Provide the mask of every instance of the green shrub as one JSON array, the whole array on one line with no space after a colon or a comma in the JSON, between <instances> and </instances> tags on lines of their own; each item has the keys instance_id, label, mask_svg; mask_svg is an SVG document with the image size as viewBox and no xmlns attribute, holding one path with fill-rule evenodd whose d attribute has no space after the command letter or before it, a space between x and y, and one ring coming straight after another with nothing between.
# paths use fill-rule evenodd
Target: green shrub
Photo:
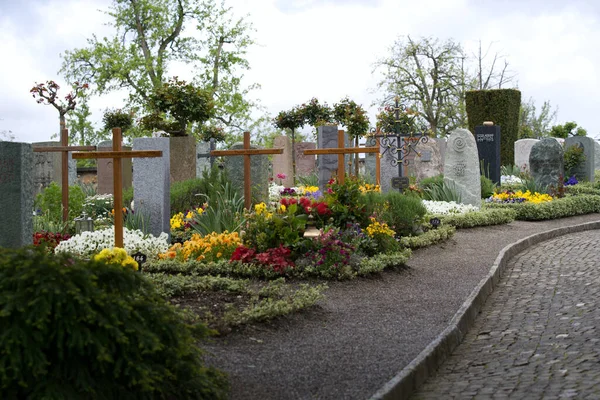
<instances>
[{"instance_id":1,"label":"green shrub","mask_svg":"<svg viewBox=\"0 0 600 400\"><path fill-rule=\"evenodd\" d=\"M594 184L587 182L580 182L580 183L573 185L564 186L566 194L571 196L584 195L582 194L595 195L600 195L600 188L594 186Z\"/></svg>"},{"instance_id":2,"label":"green shrub","mask_svg":"<svg viewBox=\"0 0 600 400\"><path fill-rule=\"evenodd\" d=\"M418 236L412 236L402 237L400 240L400 244L407 248L414 249L425 247L444 241L448 239L453 236L456 230L455 226L447 225L441 225L436 229L432 229Z\"/></svg>"},{"instance_id":3,"label":"green shrub","mask_svg":"<svg viewBox=\"0 0 600 400\"><path fill-rule=\"evenodd\" d=\"M460 194L457 189L454 181L444 180L440 183L432 183L428 189L424 189L423 195L423 199L428 200L437 201L441 201L461 203L462 199Z\"/></svg>"},{"instance_id":4,"label":"green shrub","mask_svg":"<svg viewBox=\"0 0 600 400\"><path fill-rule=\"evenodd\" d=\"M62 221L62 189L57 183L53 182L52 183L39 194L38 194L35 202L35 206L37 209L41 209L42 213L48 211L48 218L54 221ZM80 215L83 209L83 205L85 200L85 195L82 189L78 184L73 186L69 186L69 211L68 215L70 220L72 220Z\"/></svg>"},{"instance_id":5,"label":"green shrub","mask_svg":"<svg viewBox=\"0 0 600 400\"><path fill-rule=\"evenodd\" d=\"M443 173L438 175L432 177L426 178L425 178L418 183L418 186L424 191L427 189L429 189L434 186L439 186L443 185L444 179Z\"/></svg>"},{"instance_id":6,"label":"green shrub","mask_svg":"<svg viewBox=\"0 0 600 400\"><path fill-rule=\"evenodd\" d=\"M578 172L578 168L585 162L586 158L583 147L575 146L570 146L565 149L563 155L565 176L570 177L574 175ZM587 177L579 175L576 179L580 180Z\"/></svg>"},{"instance_id":7,"label":"green shrub","mask_svg":"<svg viewBox=\"0 0 600 400\"><path fill-rule=\"evenodd\" d=\"M590 195L581 195L579 196L571 196L537 204L533 203L510 203L506 204L498 203L490 203L485 206L491 208L511 209L516 211L516 220L533 220L531 221L553 219L600 212L600 196Z\"/></svg>"},{"instance_id":8,"label":"green shrub","mask_svg":"<svg viewBox=\"0 0 600 400\"><path fill-rule=\"evenodd\" d=\"M383 252L372 257L364 258L360 261L356 274L359 276L367 276L376 273L378 273L386 269L404 266L412 254L411 249L405 249L397 252L385 254Z\"/></svg>"},{"instance_id":9,"label":"green shrub","mask_svg":"<svg viewBox=\"0 0 600 400\"><path fill-rule=\"evenodd\" d=\"M480 176L481 190L481 198L483 199L488 198L494 194L496 186L494 182L490 179L482 175Z\"/></svg>"},{"instance_id":10,"label":"green shrub","mask_svg":"<svg viewBox=\"0 0 600 400\"><path fill-rule=\"evenodd\" d=\"M201 351L195 344L196 339L205 337L209 332L203 325L191 325L183 321L182 316L160 296L149 281L132 269L96 261L80 261L64 256L54 256L35 249L26 248L19 250L0 250L0 349L0 398L33 398L66 399L80 398L111 399L183 398L188 399L225 399L227 385L224 376L219 372L202 364Z\"/></svg>"},{"instance_id":11,"label":"green shrub","mask_svg":"<svg viewBox=\"0 0 600 400\"><path fill-rule=\"evenodd\" d=\"M398 192L390 191L382 196L382 201L388 206L383 209L381 216L384 221L399 235L403 236L413 234L415 225L419 225L427 211L419 197L404 195Z\"/></svg>"},{"instance_id":12,"label":"green shrub","mask_svg":"<svg viewBox=\"0 0 600 400\"><path fill-rule=\"evenodd\" d=\"M368 217L366 203L366 199L360 189L362 183L357 177L347 176L343 184L338 183L337 181L330 185L330 189L332 189L332 193L326 194L325 199L332 213L331 217L335 226L344 229L347 224L359 223L362 227L368 225Z\"/></svg>"},{"instance_id":13,"label":"green shrub","mask_svg":"<svg viewBox=\"0 0 600 400\"><path fill-rule=\"evenodd\" d=\"M196 208L206 202L213 206L217 205L218 198L217 194L228 184L230 185L226 172L221 170L215 165L212 169L203 171L202 178L198 178L179 182L174 182L171 186L170 194L171 208L171 214L175 214L179 212L185 213L189 210Z\"/></svg>"},{"instance_id":14,"label":"green shrub","mask_svg":"<svg viewBox=\"0 0 600 400\"><path fill-rule=\"evenodd\" d=\"M465 96L466 106L466 111L468 116L469 130L474 134L476 125L482 125L484 121L492 121L501 127L501 165L508 165L514 163L514 143L518 138L518 127L521 102L521 92L514 89L496 89L494 90L485 90L467 91Z\"/></svg>"},{"instance_id":15,"label":"green shrub","mask_svg":"<svg viewBox=\"0 0 600 400\"><path fill-rule=\"evenodd\" d=\"M226 182L217 192L211 185L212 198L207 198L209 205L202 214L195 213L193 218L195 222L192 226L193 230L203 235L209 234L213 232L222 233L226 231L231 232L239 232L240 228L245 224L244 203L244 198L240 196L230 183Z\"/></svg>"},{"instance_id":16,"label":"green shrub","mask_svg":"<svg viewBox=\"0 0 600 400\"><path fill-rule=\"evenodd\" d=\"M507 224L515 220L517 212L509 209L487 209L487 208L480 211L476 211L460 214L453 214L443 215L439 217L443 224L451 225L459 229L494 225Z\"/></svg>"}]
</instances>

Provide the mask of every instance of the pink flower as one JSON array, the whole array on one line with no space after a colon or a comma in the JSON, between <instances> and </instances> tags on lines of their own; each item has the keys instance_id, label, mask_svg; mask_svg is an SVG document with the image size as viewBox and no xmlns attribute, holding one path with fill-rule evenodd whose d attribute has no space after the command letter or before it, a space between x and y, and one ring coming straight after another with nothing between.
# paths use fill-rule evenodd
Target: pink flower
<instances>
[{"instance_id":1,"label":"pink flower","mask_svg":"<svg viewBox=\"0 0 600 400\"><path fill-rule=\"evenodd\" d=\"M283 173L279 173L275 176L279 179L286 179L287 176L285 176L287 175Z\"/></svg>"}]
</instances>

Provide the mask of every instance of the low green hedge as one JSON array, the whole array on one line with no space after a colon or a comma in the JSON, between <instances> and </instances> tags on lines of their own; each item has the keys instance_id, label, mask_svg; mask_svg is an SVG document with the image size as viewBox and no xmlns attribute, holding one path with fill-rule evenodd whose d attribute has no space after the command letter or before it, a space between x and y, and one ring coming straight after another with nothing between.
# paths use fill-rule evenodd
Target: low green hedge
<instances>
[{"instance_id":1,"label":"low green hedge","mask_svg":"<svg viewBox=\"0 0 600 400\"><path fill-rule=\"evenodd\" d=\"M600 189L595 187L594 187L592 183L586 183L580 183L575 185L565 186L565 193L572 196L585 195L596 195L600 196Z\"/></svg>"},{"instance_id":2,"label":"low green hedge","mask_svg":"<svg viewBox=\"0 0 600 400\"><path fill-rule=\"evenodd\" d=\"M360 262L357 275L364 276L380 272L386 269L405 265L412 254L411 249L404 249L404 250L397 252L385 254L386 253L381 253L374 256L365 258Z\"/></svg>"},{"instance_id":3,"label":"low green hedge","mask_svg":"<svg viewBox=\"0 0 600 400\"><path fill-rule=\"evenodd\" d=\"M439 217L443 224L455 226L458 229L471 228L481 226L489 226L494 225L507 224L515 220L517 213L511 209L487 209L485 208L480 211L469 212L460 214L451 214L440 216Z\"/></svg>"},{"instance_id":4,"label":"low green hedge","mask_svg":"<svg viewBox=\"0 0 600 400\"><path fill-rule=\"evenodd\" d=\"M555 219L572 216L600 212L600 196L592 195L581 195L579 196L571 196L553 200L553 201L536 204L534 203L510 203L506 204L498 203L488 203L485 207L496 209L510 209L516 211L516 219L532 221Z\"/></svg>"},{"instance_id":5,"label":"low green hedge","mask_svg":"<svg viewBox=\"0 0 600 400\"><path fill-rule=\"evenodd\" d=\"M418 236L412 236L402 237L400 240L401 245L410 249L415 249L429 246L446 240L453 236L456 230L455 226L445 225L441 225L436 229L432 229Z\"/></svg>"}]
</instances>

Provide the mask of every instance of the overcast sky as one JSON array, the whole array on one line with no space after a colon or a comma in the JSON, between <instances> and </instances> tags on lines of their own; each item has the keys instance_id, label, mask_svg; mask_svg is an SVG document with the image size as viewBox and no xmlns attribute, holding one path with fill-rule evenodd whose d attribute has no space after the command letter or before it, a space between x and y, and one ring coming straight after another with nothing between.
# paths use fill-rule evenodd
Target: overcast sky
<instances>
[{"instance_id":1,"label":"overcast sky","mask_svg":"<svg viewBox=\"0 0 600 400\"><path fill-rule=\"evenodd\" d=\"M459 41L469 53L475 53L479 39L486 45L493 43L492 51L505 55L524 99L533 98L538 108L546 99L559 108L557 124L573 120L588 130L590 136L600 137L600 124L594 116L600 109L600 0L582 0L419 0L227 0L239 15L249 14L256 30L255 37L258 44L249 51L248 58L252 69L245 74L246 84L258 83L263 87L254 94L272 115L315 97L331 104L347 96L369 109L373 125L376 108L370 105L383 94L374 92L379 75L372 73L374 61L386 56L391 45L401 34L416 38L428 36ZM51 106L38 105L28 92L34 83L53 79L60 83L65 81L57 74L61 64L60 54L69 49L82 48L93 33L110 35L104 14L98 11L108 9L111 0L0 0L0 130L11 130L19 142L47 141L58 129L58 113ZM104 109L123 106L122 93L91 99L92 122L99 124Z\"/></svg>"}]
</instances>

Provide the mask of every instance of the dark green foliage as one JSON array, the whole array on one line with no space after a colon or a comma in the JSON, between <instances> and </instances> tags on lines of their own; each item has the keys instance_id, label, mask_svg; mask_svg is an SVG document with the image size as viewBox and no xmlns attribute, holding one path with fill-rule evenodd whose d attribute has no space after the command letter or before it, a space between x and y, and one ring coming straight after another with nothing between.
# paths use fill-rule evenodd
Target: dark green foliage
<instances>
[{"instance_id":1,"label":"dark green foliage","mask_svg":"<svg viewBox=\"0 0 600 400\"><path fill-rule=\"evenodd\" d=\"M563 125L556 125L552 127L550 132L550 136L555 137L562 138L566 139L569 136L586 136L587 132L584 128L576 126L578 124L572 121L571 122L567 122Z\"/></svg>"},{"instance_id":2,"label":"dark green foliage","mask_svg":"<svg viewBox=\"0 0 600 400\"><path fill-rule=\"evenodd\" d=\"M514 89L496 89L494 90L487 90L467 91L465 99L468 118L469 130L474 134L476 125L482 125L484 121L492 121L496 125L501 126L501 165L506 165L514 163L514 142L518 140L519 122L519 118L521 102L521 92Z\"/></svg>"},{"instance_id":3,"label":"dark green foliage","mask_svg":"<svg viewBox=\"0 0 600 400\"><path fill-rule=\"evenodd\" d=\"M441 182L432 182L428 189L424 189L423 193L423 197L425 200L440 201L452 202L461 203L461 195L458 191L456 187L456 182L449 180L444 180Z\"/></svg>"},{"instance_id":4,"label":"dark green foliage","mask_svg":"<svg viewBox=\"0 0 600 400\"><path fill-rule=\"evenodd\" d=\"M53 182L37 196L35 203L35 207L47 212L50 219L54 221L62 221L62 188ZM79 185L69 186L69 220L72 220L81 214L85 200L85 195L82 189Z\"/></svg>"},{"instance_id":5,"label":"dark green foliage","mask_svg":"<svg viewBox=\"0 0 600 400\"><path fill-rule=\"evenodd\" d=\"M337 181L327 186L332 189L332 193L326 196L328 206L332 213L333 223L336 227L343 229L349 224L357 223L363 226L368 226L368 213L367 215L366 199L360 189L362 183L357 177L347 176L343 184L337 183Z\"/></svg>"},{"instance_id":6,"label":"dark green foliage","mask_svg":"<svg viewBox=\"0 0 600 400\"><path fill-rule=\"evenodd\" d=\"M104 131L109 131L113 128L120 127L123 133L127 132L133 125L133 118L132 113L125 111L121 109L107 109L104 113L102 121Z\"/></svg>"},{"instance_id":7,"label":"dark green foliage","mask_svg":"<svg viewBox=\"0 0 600 400\"><path fill-rule=\"evenodd\" d=\"M54 256L37 249L27 248L19 250L0 250L0 361L0 398L7 399L153 399L225 399L227 383L223 375L215 369L203 366L201 359L202 352L195 344L196 340L207 336L209 332L204 326L187 324L179 312L165 301L141 274L119 265L99 262L74 260L68 256Z\"/></svg>"},{"instance_id":8,"label":"dark green foliage","mask_svg":"<svg viewBox=\"0 0 600 400\"><path fill-rule=\"evenodd\" d=\"M198 178L179 182L174 182L171 186L170 194L171 204L171 215L175 214L179 212L186 212L207 202L211 205L215 207L218 198L217 193L220 192L222 187L226 186L229 182L225 170L221 171L216 165L209 171L207 170L203 171L202 178Z\"/></svg>"},{"instance_id":9,"label":"dark green foliage","mask_svg":"<svg viewBox=\"0 0 600 400\"><path fill-rule=\"evenodd\" d=\"M600 195L600 188L594 186L594 184L587 182L581 182L575 185L564 186L566 195L574 196L586 194L593 195Z\"/></svg>"},{"instance_id":10,"label":"dark green foliage","mask_svg":"<svg viewBox=\"0 0 600 400\"><path fill-rule=\"evenodd\" d=\"M600 196L590 195L581 195L579 196L572 196L556 199L549 202L545 202L537 204L528 202L522 203L510 203L506 204L500 203L489 203L486 207L509 209L515 210L517 214L515 219L532 221L553 219L600 212Z\"/></svg>"},{"instance_id":11,"label":"dark green foliage","mask_svg":"<svg viewBox=\"0 0 600 400\"><path fill-rule=\"evenodd\" d=\"M413 196L408 196L394 191L390 191L382 196L383 204L387 203L387 207L383 211L381 216L388 226L394 230L397 235L404 236L412 234L416 225L419 225L427 211L420 198Z\"/></svg>"}]
</instances>

